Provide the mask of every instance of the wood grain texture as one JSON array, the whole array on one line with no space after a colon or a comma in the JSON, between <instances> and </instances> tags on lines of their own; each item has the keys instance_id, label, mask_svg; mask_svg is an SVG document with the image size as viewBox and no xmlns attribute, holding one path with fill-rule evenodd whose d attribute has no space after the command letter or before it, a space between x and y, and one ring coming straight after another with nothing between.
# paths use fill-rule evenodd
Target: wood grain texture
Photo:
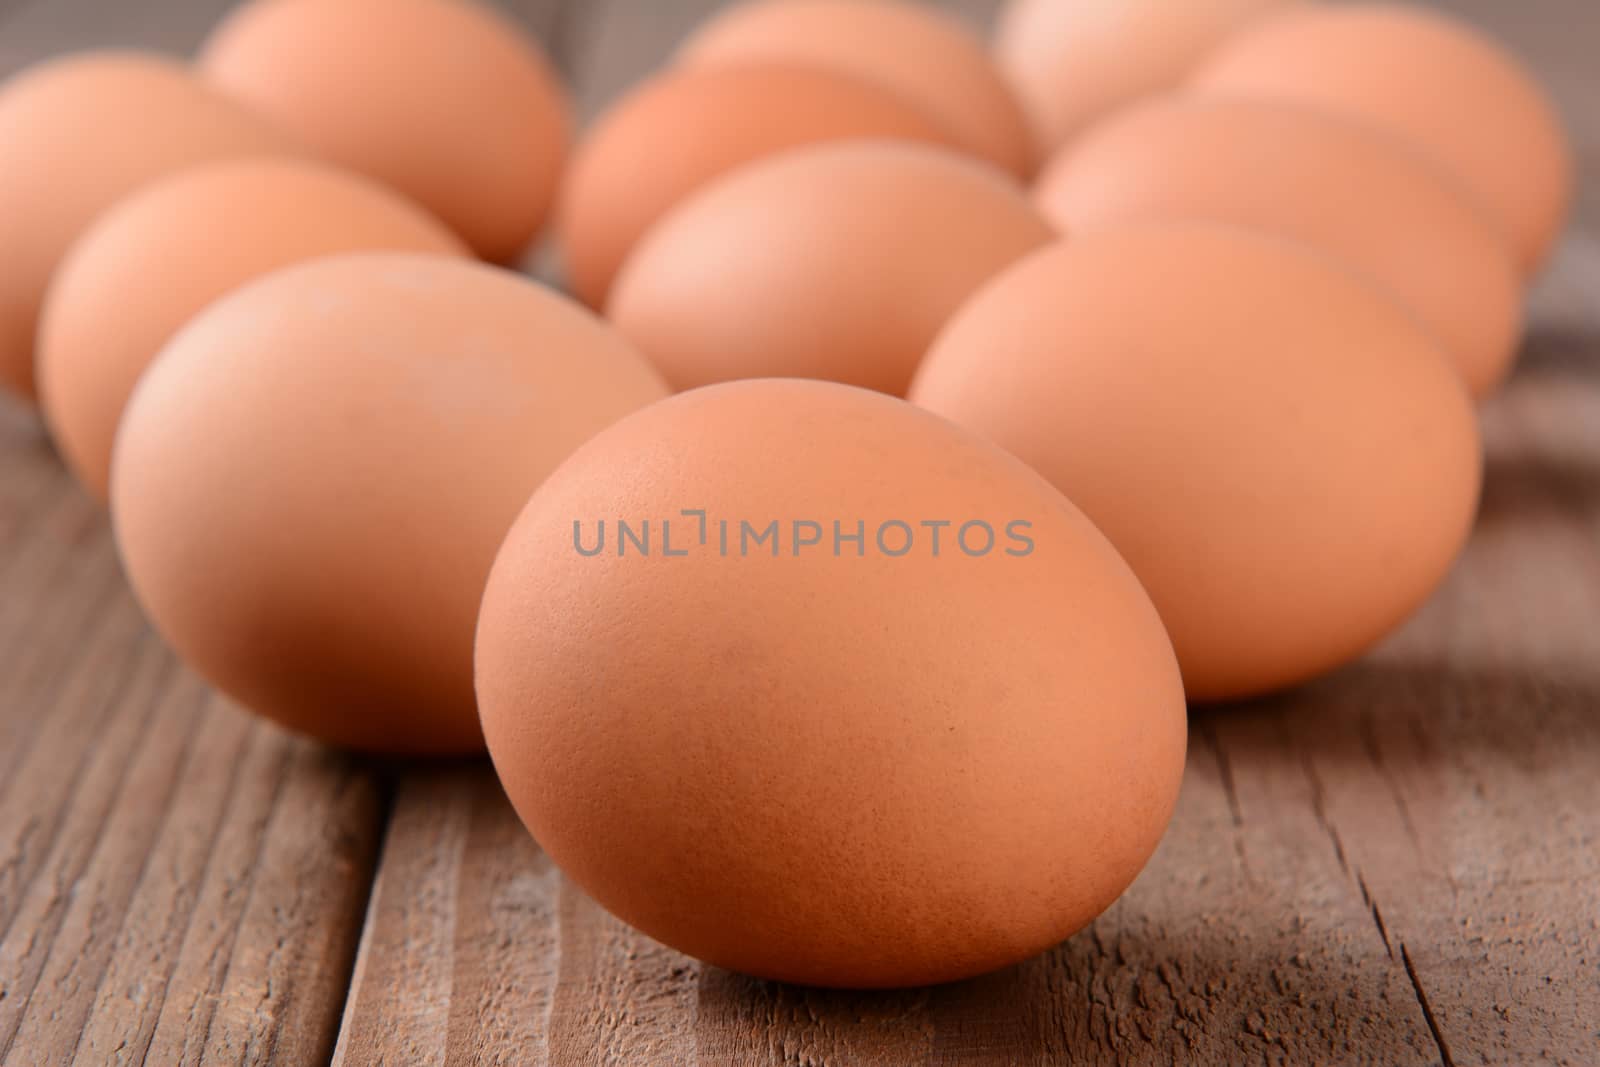
<instances>
[{"instance_id":1,"label":"wood grain texture","mask_svg":"<svg viewBox=\"0 0 1600 1067\"><path fill-rule=\"evenodd\" d=\"M261 724L218 699L178 666L147 627L119 577L104 517L72 487L32 434L5 420L0 500L35 500L34 522L9 525L0 577L0 1013L0 1062L30 1065L127 1062L190 1064L315 1061L331 1049L381 828L380 792L373 774Z\"/></svg>"},{"instance_id":2,"label":"wood grain texture","mask_svg":"<svg viewBox=\"0 0 1600 1067\"><path fill-rule=\"evenodd\" d=\"M104 518L66 479L30 414L0 400L0 1063L443 1065L803 1065L807 1067L1201 1063L1600 1064L1600 181L1581 191L1577 224L1536 296L1528 351L1513 386L1484 413L1491 454L1482 520L1458 572L1415 622L1364 663L1288 697L1196 714L1183 798L1171 833L1137 886L1087 931L1045 956L986 979L935 989L864 995L797 989L703 968L621 925L560 876L516 821L486 764L374 768L292 739L239 713L176 665L140 618L119 574ZM499 0L550 46L587 117L669 55L674 43L722 0ZM0 0L0 73L67 47L131 43L181 52L194 46L229 0ZM1449 0L1534 61L1563 102L1587 173L1600 173L1600 11L1587 0ZM981 24L999 0L939 0Z\"/></svg>"}]
</instances>

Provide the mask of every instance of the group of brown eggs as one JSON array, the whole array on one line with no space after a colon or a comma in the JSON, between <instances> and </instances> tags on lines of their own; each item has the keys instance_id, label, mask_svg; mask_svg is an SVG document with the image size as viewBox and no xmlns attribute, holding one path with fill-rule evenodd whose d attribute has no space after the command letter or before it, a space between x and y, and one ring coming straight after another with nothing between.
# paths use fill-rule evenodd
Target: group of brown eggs
<instances>
[{"instance_id":1,"label":"group of brown eggs","mask_svg":"<svg viewBox=\"0 0 1600 1067\"><path fill-rule=\"evenodd\" d=\"M39 403L62 454L87 489L107 501L130 582L157 627L193 667L255 711L329 743L370 751L441 756L489 750L518 813L568 874L626 921L699 958L760 976L837 986L902 986L973 976L1045 949L1108 908L1150 858L1173 811L1185 759L1185 701L1245 698L1300 683L1352 660L1408 617L1451 568L1476 513L1482 461L1474 404L1505 379L1519 341L1524 288L1560 235L1573 169L1556 116L1533 80L1493 42L1446 16L1403 4L1230 0L1012 0L994 48L934 7L905 0L758 0L726 9L594 124L567 165L568 103L535 42L473 0L254 0L215 31L194 68L130 52L70 56L20 74L0 90L0 380ZM524 253L551 213L574 300L499 267Z\"/></svg>"}]
</instances>

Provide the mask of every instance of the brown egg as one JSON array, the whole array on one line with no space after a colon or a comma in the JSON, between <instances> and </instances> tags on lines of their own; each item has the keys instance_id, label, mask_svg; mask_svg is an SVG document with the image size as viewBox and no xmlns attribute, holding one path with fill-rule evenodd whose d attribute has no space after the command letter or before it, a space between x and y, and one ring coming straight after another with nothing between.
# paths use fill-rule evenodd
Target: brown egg
<instances>
[{"instance_id":1,"label":"brown egg","mask_svg":"<svg viewBox=\"0 0 1600 1067\"><path fill-rule=\"evenodd\" d=\"M34 344L38 315L50 278L71 244L101 213L139 185L192 164L223 158L290 150L289 141L248 112L204 86L175 61L140 53L102 52L70 56L24 71L0 88L0 249L4 249L5 269L0 284L0 384L31 400L35 395Z\"/></svg>"},{"instance_id":2,"label":"brown egg","mask_svg":"<svg viewBox=\"0 0 1600 1067\"><path fill-rule=\"evenodd\" d=\"M872 83L813 68L782 65L675 70L644 84L603 116L579 150L568 178L559 224L569 284L583 301L601 307L627 255L646 231L675 205L712 180L744 164L798 146L850 138L883 137L953 145L953 137L919 107Z\"/></svg>"},{"instance_id":3,"label":"brown egg","mask_svg":"<svg viewBox=\"0 0 1600 1067\"><path fill-rule=\"evenodd\" d=\"M281 159L252 159L197 167L148 186L106 213L70 253L52 285L41 322L38 367L41 402L58 446L83 485L103 501L107 496L112 447L121 414L140 375L178 330L217 298L280 267L340 252L387 249L466 257L469 251L446 227L385 187L318 163Z\"/></svg>"},{"instance_id":4,"label":"brown egg","mask_svg":"<svg viewBox=\"0 0 1600 1067\"><path fill-rule=\"evenodd\" d=\"M1030 469L977 437L892 398L829 383L770 381L727 384L685 394L629 417L579 450L530 501L494 564L476 644L478 691L490 752L513 805L546 852L598 902L656 939L713 964L766 978L839 988L909 986L977 975L1043 951L1084 926L1127 888L1153 851L1172 813L1183 769L1186 727L1182 689L1170 646L1144 591L1098 531Z\"/></svg>"},{"instance_id":5,"label":"brown egg","mask_svg":"<svg viewBox=\"0 0 1600 1067\"><path fill-rule=\"evenodd\" d=\"M1269 100L1174 97L1129 109L1097 126L1064 151L1047 170L1036 190L1040 206L1057 225L1073 233L1129 222L1206 219L1252 227L1309 242L1385 286L1443 340L1473 392L1481 398L1496 390L1510 370L1521 335L1522 280L1511 249L1473 199L1410 146L1361 124Z\"/></svg>"},{"instance_id":6,"label":"brown egg","mask_svg":"<svg viewBox=\"0 0 1600 1067\"><path fill-rule=\"evenodd\" d=\"M903 396L920 359L945 323L994 274L1053 239L1053 231L1012 178L994 167L941 149L906 143L861 141L797 150L747 167L709 186L669 215L639 246L613 291L608 313L621 331L680 389L746 377L824 378Z\"/></svg>"},{"instance_id":7,"label":"brown egg","mask_svg":"<svg viewBox=\"0 0 1600 1067\"><path fill-rule=\"evenodd\" d=\"M1142 226L1103 231L1030 257L971 302L932 350L911 393L915 401L995 440L1043 473L1097 523L1141 577L1171 633L1192 699L1244 698L1302 682L1350 661L1410 616L1444 577L1468 535L1477 504L1482 460L1473 404L1458 375L1432 337L1378 288L1302 245L1240 229L1204 223Z\"/></svg>"},{"instance_id":8,"label":"brown egg","mask_svg":"<svg viewBox=\"0 0 1600 1067\"><path fill-rule=\"evenodd\" d=\"M1023 177L1033 172L1036 154L1021 108L976 35L947 14L907 0L758 0L730 8L695 34L679 52L680 62L700 66L774 61L813 64L871 81L904 96L944 124L967 150Z\"/></svg>"},{"instance_id":9,"label":"brown egg","mask_svg":"<svg viewBox=\"0 0 1600 1067\"><path fill-rule=\"evenodd\" d=\"M506 272L453 258L372 252L324 259L277 272L222 299L181 332L142 378L124 417L114 457L111 506L117 541L134 591L158 629L193 668L264 717L334 744L380 753L463 754L483 748L472 688L472 640L480 597L497 547L533 489L584 440L621 416L666 395L656 374L611 330L565 298Z\"/></svg>"},{"instance_id":10,"label":"brown egg","mask_svg":"<svg viewBox=\"0 0 1600 1067\"><path fill-rule=\"evenodd\" d=\"M211 80L300 136L326 158L395 187L449 224L484 258L501 263L516 259L539 231L553 203L570 135L567 97L538 44L491 8L469 0L257 0L240 8L212 35L198 62Z\"/></svg>"},{"instance_id":11,"label":"brown egg","mask_svg":"<svg viewBox=\"0 0 1600 1067\"><path fill-rule=\"evenodd\" d=\"M1531 73L1491 38L1446 15L1410 4L1359 3L1308 7L1279 19L1266 20L1235 38L1199 73L1194 87L1205 93L1271 96L1321 108L1372 123L1405 138L1459 176L1504 229L1529 274L1541 265L1564 226L1573 191L1574 162L1557 114Z\"/></svg>"},{"instance_id":12,"label":"brown egg","mask_svg":"<svg viewBox=\"0 0 1600 1067\"><path fill-rule=\"evenodd\" d=\"M1175 89L1226 36L1252 19L1287 5L1293 0L1010 0L1003 12L995 48L999 62L1031 117L1034 138L1046 156L1068 142L1089 124L1137 99Z\"/></svg>"}]
</instances>

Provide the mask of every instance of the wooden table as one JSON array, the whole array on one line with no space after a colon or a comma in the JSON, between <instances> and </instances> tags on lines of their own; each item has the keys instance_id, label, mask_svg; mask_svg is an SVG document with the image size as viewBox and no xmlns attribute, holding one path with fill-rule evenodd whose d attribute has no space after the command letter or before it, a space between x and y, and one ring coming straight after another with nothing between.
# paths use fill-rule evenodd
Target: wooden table
<instances>
[{"instance_id":1,"label":"wooden table","mask_svg":"<svg viewBox=\"0 0 1600 1067\"><path fill-rule=\"evenodd\" d=\"M119 573L104 515L70 484L29 413L0 404L0 1061L21 1067L55 1064L555 1064L1018 1065L1084 1063L1600 1064L1600 181L1589 181L1572 235L1539 293L1521 374L1484 415L1492 448L1482 522L1463 564L1422 616L1365 663L1290 697L1196 715L1181 809L1163 847L1135 888L1092 928L1043 958L973 983L885 995L834 994L761 983L699 966L616 923L560 877L516 822L486 765L383 766L331 753L248 718L183 671L141 619ZM664 56L673 41L720 0L526 0L510 5L556 52L588 114ZM0 0L0 68L69 48L109 42L189 49L228 0ZM1589 174L1600 172L1600 6L1593 0L1455 0L1535 62L1564 103ZM992 1L959 4L981 19Z\"/></svg>"}]
</instances>

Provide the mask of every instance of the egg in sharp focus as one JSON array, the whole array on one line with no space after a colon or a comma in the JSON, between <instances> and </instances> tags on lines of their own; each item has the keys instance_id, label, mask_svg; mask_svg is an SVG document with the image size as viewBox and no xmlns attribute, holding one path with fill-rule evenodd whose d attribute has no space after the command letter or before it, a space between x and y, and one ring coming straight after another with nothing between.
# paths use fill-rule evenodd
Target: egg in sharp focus
<instances>
[{"instance_id":1,"label":"egg in sharp focus","mask_svg":"<svg viewBox=\"0 0 1600 1067\"><path fill-rule=\"evenodd\" d=\"M542 228L553 205L570 138L568 97L538 42L493 8L474 0L257 0L239 7L208 39L197 62L201 73L214 84L290 130L326 159L392 186L450 225L483 258L502 264L518 259Z\"/></svg>"},{"instance_id":2,"label":"egg in sharp focus","mask_svg":"<svg viewBox=\"0 0 1600 1067\"><path fill-rule=\"evenodd\" d=\"M1087 924L1127 887L1151 855L1172 814L1184 765L1186 714L1173 652L1145 593L1099 531L1033 471L978 437L890 397L827 382L737 382L682 394L621 421L585 445L536 493L501 549L485 597L477 644L477 681L489 750L515 809L550 856L599 903L649 935L700 959L754 976L840 988L920 985L977 975L1035 955Z\"/></svg>"},{"instance_id":3,"label":"egg in sharp focus","mask_svg":"<svg viewBox=\"0 0 1600 1067\"><path fill-rule=\"evenodd\" d=\"M911 391L912 400L994 440L1037 469L1097 523L1143 581L1172 635L1191 699L1212 701L1252 697L1307 681L1353 660L1407 619L1444 579L1468 537L1476 512L1483 462L1474 404L1441 345L1382 289L1323 254L1286 239L1213 223L1170 223L1110 228L1036 254L1000 276L963 309L932 349Z\"/></svg>"},{"instance_id":4,"label":"egg in sharp focus","mask_svg":"<svg viewBox=\"0 0 1600 1067\"><path fill-rule=\"evenodd\" d=\"M1314 4L1254 25L1233 38L1202 67L1192 83L1193 91L1234 96L1267 96L1320 108L1369 123L1404 138L1458 176L1511 241L1525 272L1532 275L1543 264L1566 222L1576 180L1573 153L1553 104L1521 62L1493 39L1450 15L1408 3Z\"/></svg>"},{"instance_id":5,"label":"egg in sharp focus","mask_svg":"<svg viewBox=\"0 0 1600 1067\"><path fill-rule=\"evenodd\" d=\"M295 152L292 140L192 76L182 64L161 56L132 52L89 52L48 61L12 77L0 90L0 246L5 250L6 268L0 283L0 383L29 401L35 398L35 330L50 279L71 246L106 209L147 182L195 164L240 156Z\"/></svg>"},{"instance_id":6,"label":"egg in sharp focus","mask_svg":"<svg viewBox=\"0 0 1600 1067\"><path fill-rule=\"evenodd\" d=\"M113 459L111 508L116 540L135 594L160 633L192 667L253 711L302 733L345 747L385 753L441 755L481 751L483 743L472 687L472 642L481 594L497 547L533 489L591 434L666 394L658 376L612 330L567 299L505 271L453 258L367 252L318 260L266 276L212 306L179 334L144 375L124 415Z\"/></svg>"},{"instance_id":7,"label":"egg in sharp focus","mask_svg":"<svg viewBox=\"0 0 1600 1067\"><path fill-rule=\"evenodd\" d=\"M390 250L467 257L471 253L445 226L385 186L310 160L270 158L235 160L193 168L147 186L106 213L72 249L51 286L41 321L38 362L41 403L55 441L80 482L102 501L106 499L113 442L122 412L140 375L175 334L210 303L254 279L295 263L343 252Z\"/></svg>"},{"instance_id":8,"label":"egg in sharp focus","mask_svg":"<svg viewBox=\"0 0 1600 1067\"><path fill-rule=\"evenodd\" d=\"M636 248L614 290L606 313L679 390L751 376L825 378L902 396L929 345L966 300L995 274L1056 237L1016 180L994 166L941 149L905 143L858 141L800 149L748 166L707 187L669 214Z\"/></svg>"},{"instance_id":9,"label":"egg in sharp focus","mask_svg":"<svg viewBox=\"0 0 1600 1067\"><path fill-rule=\"evenodd\" d=\"M1038 157L1021 108L978 36L951 15L908 0L757 0L730 7L695 32L678 51L677 62L692 66L782 62L812 64L874 82L924 108L950 130L965 149L1021 177L1032 174Z\"/></svg>"}]
</instances>

